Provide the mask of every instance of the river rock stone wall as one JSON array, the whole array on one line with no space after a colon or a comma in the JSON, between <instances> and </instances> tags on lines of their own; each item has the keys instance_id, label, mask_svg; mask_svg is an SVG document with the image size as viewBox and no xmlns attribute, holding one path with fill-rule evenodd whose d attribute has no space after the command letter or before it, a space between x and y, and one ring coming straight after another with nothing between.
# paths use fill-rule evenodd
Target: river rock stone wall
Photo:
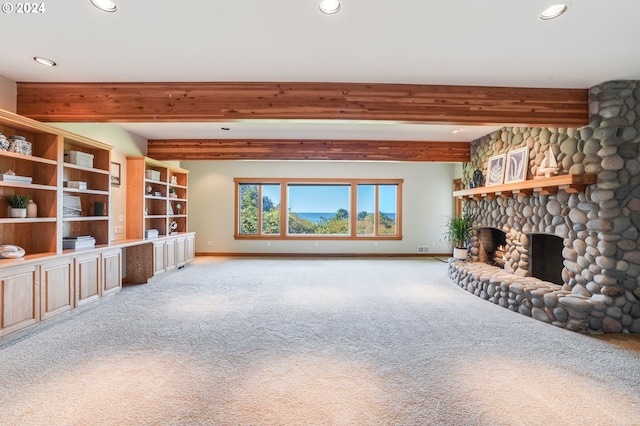
<instances>
[{"instance_id":1,"label":"river rock stone wall","mask_svg":"<svg viewBox=\"0 0 640 426\"><path fill-rule=\"evenodd\" d=\"M571 293L570 301L581 299L586 301L556 315L553 306L540 305L547 317L538 313L537 319L548 318L549 323L583 332L640 333L640 95L640 81L611 81L589 90L590 125L577 129L557 128L504 128L471 143L472 162L463 165L463 183L468 184L477 167L485 174L488 157L526 146L529 150L529 170L527 179L532 179L549 149L558 161L560 174L594 173L598 182L580 193L569 193L563 190L554 195L538 195L465 201L464 211L473 216L475 228L494 227L507 233L507 243L504 273L523 279L530 276L529 240L532 233L545 233L559 236L564 239L562 280L564 284L557 289L544 284L540 286L564 296ZM477 263L480 249L478 238L471 241L470 260ZM460 273L461 268L450 267L451 278L465 275L468 283L471 272ZM532 316L531 308L521 310L519 304L516 311ZM495 303L510 305L496 298ZM535 285L534 281L526 281L527 286ZM465 286L456 278L458 285Z\"/></svg>"}]
</instances>

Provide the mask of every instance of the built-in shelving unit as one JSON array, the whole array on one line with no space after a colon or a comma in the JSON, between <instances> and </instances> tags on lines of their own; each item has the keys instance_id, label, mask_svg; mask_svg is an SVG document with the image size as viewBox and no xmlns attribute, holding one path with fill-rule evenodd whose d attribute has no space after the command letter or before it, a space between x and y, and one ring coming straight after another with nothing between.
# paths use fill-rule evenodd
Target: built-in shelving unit
<instances>
[{"instance_id":1,"label":"built-in shelving unit","mask_svg":"<svg viewBox=\"0 0 640 426\"><path fill-rule=\"evenodd\" d=\"M127 201L127 239L138 239L145 238L145 231L157 230L159 237L187 232L188 182L188 171L162 162L145 157L127 157L127 178L128 182Z\"/></svg>"},{"instance_id":2,"label":"built-in shelving unit","mask_svg":"<svg viewBox=\"0 0 640 426\"><path fill-rule=\"evenodd\" d=\"M551 177L535 179L498 185L494 185L462 190L454 191L453 196L457 198L463 198L472 199L495 198L499 197L506 198L521 195L531 195L535 193L542 195L549 195L556 194L558 190L564 190L571 193L579 192L583 192L588 185L596 183L598 177L594 174L568 174Z\"/></svg>"},{"instance_id":3,"label":"built-in shelving unit","mask_svg":"<svg viewBox=\"0 0 640 426\"><path fill-rule=\"evenodd\" d=\"M108 244L109 219L106 215L110 197L109 170L111 147L105 144L53 128L33 120L4 111L0 111L0 132L9 137L14 135L23 136L31 145L31 154L0 150L0 173L5 174L11 171L17 176L31 179L30 183L0 180L0 243L20 246L25 250L27 259L34 256L55 255L62 252L62 237L76 235L93 235L98 244ZM6 196L13 194L28 195L37 204L37 218L9 218ZM81 200L82 206L81 217L66 218L63 213L64 194L73 194ZM94 167L84 167L66 162L64 153L71 150L88 153L94 156ZM66 180L86 181L89 189L85 191L65 188L63 184ZM104 216L96 217L93 211L94 203L103 203Z\"/></svg>"}]
</instances>

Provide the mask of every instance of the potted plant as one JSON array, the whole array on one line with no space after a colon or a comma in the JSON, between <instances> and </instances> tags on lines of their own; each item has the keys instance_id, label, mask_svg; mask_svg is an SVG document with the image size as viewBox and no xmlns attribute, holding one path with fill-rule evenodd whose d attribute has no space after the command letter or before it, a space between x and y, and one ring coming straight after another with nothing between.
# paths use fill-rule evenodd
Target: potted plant
<instances>
[{"instance_id":1,"label":"potted plant","mask_svg":"<svg viewBox=\"0 0 640 426\"><path fill-rule=\"evenodd\" d=\"M23 195L13 194L6 197L8 205L10 206L10 217L17 218L26 218L27 214L27 205L30 199L30 195Z\"/></svg>"},{"instance_id":2,"label":"potted plant","mask_svg":"<svg viewBox=\"0 0 640 426\"><path fill-rule=\"evenodd\" d=\"M445 231L443 236L446 241L454 246L453 256L457 259L464 260L468 257L468 250L467 245L473 232L472 221L472 217L465 215L461 216L455 215L450 217L445 226Z\"/></svg>"}]
</instances>

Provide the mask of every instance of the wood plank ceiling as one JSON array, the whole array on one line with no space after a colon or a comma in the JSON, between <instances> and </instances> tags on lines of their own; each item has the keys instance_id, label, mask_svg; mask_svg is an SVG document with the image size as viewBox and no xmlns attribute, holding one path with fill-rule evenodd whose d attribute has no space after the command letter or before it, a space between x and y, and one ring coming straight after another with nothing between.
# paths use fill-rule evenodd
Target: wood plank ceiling
<instances>
[{"instance_id":1,"label":"wood plank ceiling","mask_svg":"<svg viewBox=\"0 0 640 426\"><path fill-rule=\"evenodd\" d=\"M379 120L415 123L470 125L503 125L549 127L581 127L588 124L588 91L583 89L560 89L346 83L36 83L20 82L17 86L17 113L42 121L57 122L165 122L258 120ZM159 160L216 159L327 159L391 161L469 161L469 143L429 141L413 142L390 141L248 140L149 140L148 155Z\"/></svg>"}]
</instances>

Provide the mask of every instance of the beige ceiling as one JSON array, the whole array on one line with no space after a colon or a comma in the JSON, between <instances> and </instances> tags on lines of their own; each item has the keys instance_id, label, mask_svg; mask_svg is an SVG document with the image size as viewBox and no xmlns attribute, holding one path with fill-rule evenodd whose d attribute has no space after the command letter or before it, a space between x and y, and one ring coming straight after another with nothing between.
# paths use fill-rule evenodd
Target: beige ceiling
<instances>
[{"instance_id":1,"label":"beige ceiling","mask_svg":"<svg viewBox=\"0 0 640 426\"><path fill-rule=\"evenodd\" d=\"M242 1L182 0L119 0L117 13L100 12L86 0L44 1L45 13L33 14L1 13L0 18L3 40L0 49L0 75L19 82L170 82L213 81L352 82L569 88L587 88L612 79L640 79L640 0L573 0L566 14L551 22L538 19L539 12L554 1L473 0L421 1L343 0L341 12L326 16L318 11L318 0L246 0ZM492 131L495 127L465 126L461 132L452 133L460 127L382 122L310 122L266 121L223 123L128 123L121 126L148 138L233 138L450 140L469 141ZM53 69L34 63L33 56L45 56L58 62Z\"/></svg>"}]
</instances>

